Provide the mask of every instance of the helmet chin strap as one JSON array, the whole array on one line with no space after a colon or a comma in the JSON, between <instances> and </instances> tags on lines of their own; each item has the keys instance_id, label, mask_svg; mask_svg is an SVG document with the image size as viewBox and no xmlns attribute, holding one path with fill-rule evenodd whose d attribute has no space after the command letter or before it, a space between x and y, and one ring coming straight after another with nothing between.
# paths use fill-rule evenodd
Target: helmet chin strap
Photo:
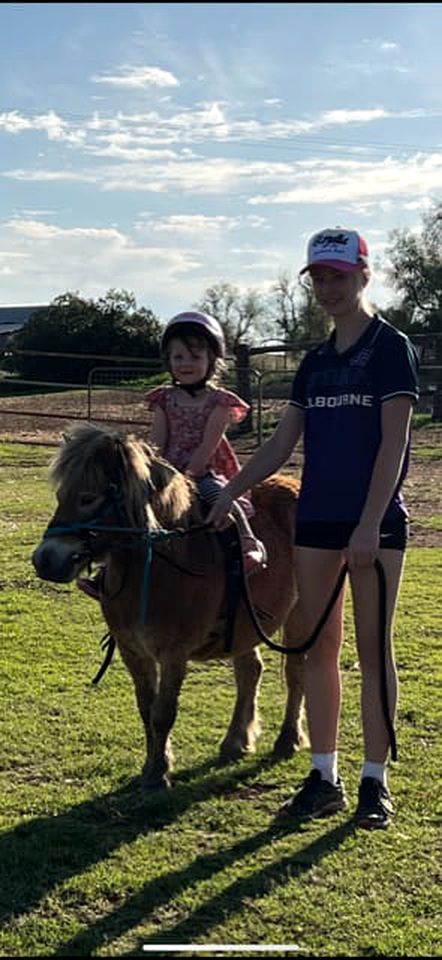
<instances>
[{"instance_id":1,"label":"helmet chin strap","mask_svg":"<svg viewBox=\"0 0 442 960\"><path fill-rule=\"evenodd\" d=\"M178 387L193 397L200 391L206 387L206 379L203 379L195 383L187 385L174 380L174 385Z\"/></svg>"}]
</instances>

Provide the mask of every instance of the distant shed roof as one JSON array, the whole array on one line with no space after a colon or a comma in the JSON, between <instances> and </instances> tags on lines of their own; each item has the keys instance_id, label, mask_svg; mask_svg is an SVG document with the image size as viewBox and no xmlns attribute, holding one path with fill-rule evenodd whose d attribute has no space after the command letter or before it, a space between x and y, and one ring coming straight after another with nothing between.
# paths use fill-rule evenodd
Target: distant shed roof
<instances>
[{"instance_id":1,"label":"distant shed roof","mask_svg":"<svg viewBox=\"0 0 442 960\"><path fill-rule=\"evenodd\" d=\"M0 334L12 333L20 330L34 313L42 309L48 308L50 304L34 304L30 305L10 305L0 306Z\"/></svg>"}]
</instances>

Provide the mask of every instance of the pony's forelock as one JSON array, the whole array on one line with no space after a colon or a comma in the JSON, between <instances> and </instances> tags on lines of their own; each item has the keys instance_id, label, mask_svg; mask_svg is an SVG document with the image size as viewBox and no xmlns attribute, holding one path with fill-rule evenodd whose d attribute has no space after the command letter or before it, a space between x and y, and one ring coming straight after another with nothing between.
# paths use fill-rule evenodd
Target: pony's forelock
<instances>
[{"instance_id":1,"label":"pony's forelock","mask_svg":"<svg viewBox=\"0 0 442 960\"><path fill-rule=\"evenodd\" d=\"M154 448L132 434L124 438L115 433L88 424L74 427L65 437L55 457L51 463L49 472L51 481L57 492L63 487L63 496L70 498L80 491L105 493L112 483L119 489L130 521L138 526L143 522L147 501L153 510L152 523L171 527L175 524L188 524L186 516L191 509L194 498L194 484L155 452Z\"/></svg>"},{"instance_id":2,"label":"pony's forelock","mask_svg":"<svg viewBox=\"0 0 442 960\"><path fill-rule=\"evenodd\" d=\"M58 450L49 467L49 477L56 490L63 486L67 486L77 489L93 488L100 483L105 483L104 464L100 455L103 451L104 432L90 424L72 427L69 432L63 435L63 439ZM112 435L108 435L109 440Z\"/></svg>"}]
</instances>

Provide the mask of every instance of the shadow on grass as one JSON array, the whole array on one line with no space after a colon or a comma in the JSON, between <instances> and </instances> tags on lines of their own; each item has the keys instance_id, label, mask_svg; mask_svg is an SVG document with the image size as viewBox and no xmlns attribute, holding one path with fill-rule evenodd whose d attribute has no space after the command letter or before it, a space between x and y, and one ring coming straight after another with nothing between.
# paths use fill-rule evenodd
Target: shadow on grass
<instances>
[{"instance_id":1,"label":"shadow on grass","mask_svg":"<svg viewBox=\"0 0 442 960\"><path fill-rule=\"evenodd\" d=\"M275 886L287 884L287 880L300 876L332 851L338 848L354 828L353 822L348 820L296 852L245 877L236 880L226 889L207 901L183 921L155 936L143 938L137 947L121 956L143 956L143 945L159 945L155 956L161 955L161 945L169 947L166 955L173 956L170 946L174 944L185 944L210 942L210 930L226 920L228 916L241 910L244 898L255 899L274 891ZM274 843L276 832L280 837L282 830L272 825L266 829L233 845L225 850L196 858L192 865L148 883L140 892L112 914L104 918L60 947L53 956L85 956L98 952L102 945L121 937L138 924L148 919L150 915L196 884L205 881L258 851L263 845Z\"/></svg>"},{"instance_id":2,"label":"shadow on grass","mask_svg":"<svg viewBox=\"0 0 442 960\"><path fill-rule=\"evenodd\" d=\"M266 757L238 764L235 768L221 766L213 760L181 771L176 775L173 789L150 792L143 790L140 778L131 780L115 790L89 801L83 802L62 812L30 820L0 835L0 923L3 925L34 908L49 892L69 878L77 875L109 856L119 846L172 823L188 809L214 796L221 796L254 778L259 771L272 765L272 761Z\"/></svg>"}]
</instances>

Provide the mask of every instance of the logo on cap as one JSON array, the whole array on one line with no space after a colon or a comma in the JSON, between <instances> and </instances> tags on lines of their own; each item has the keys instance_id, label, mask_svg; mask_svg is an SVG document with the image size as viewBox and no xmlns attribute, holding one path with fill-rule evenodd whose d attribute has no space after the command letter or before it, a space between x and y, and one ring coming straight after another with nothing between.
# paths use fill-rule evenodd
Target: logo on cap
<instances>
[{"instance_id":1,"label":"logo on cap","mask_svg":"<svg viewBox=\"0 0 442 960\"><path fill-rule=\"evenodd\" d=\"M302 274L316 265L329 266L341 271L348 272L359 268L368 262L368 249L365 240L355 231L346 230L338 228L333 230L324 230L314 235L310 240L308 245L307 264L300 272Z\"/></svg>"}]
</instances>

